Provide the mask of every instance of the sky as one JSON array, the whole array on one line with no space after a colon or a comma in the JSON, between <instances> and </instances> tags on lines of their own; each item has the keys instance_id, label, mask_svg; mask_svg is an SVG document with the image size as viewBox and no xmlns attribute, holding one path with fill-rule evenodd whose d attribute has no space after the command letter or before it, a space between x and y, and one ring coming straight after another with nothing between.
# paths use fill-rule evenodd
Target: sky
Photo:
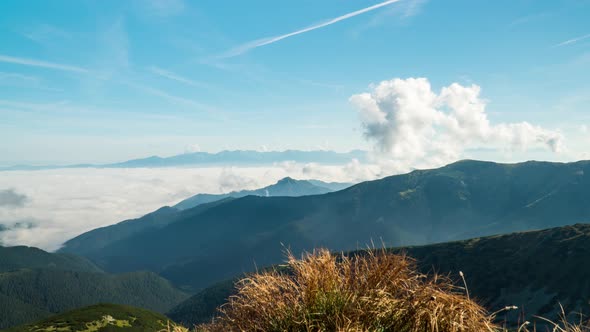
<instances>
[{"instance_id":1,"label":"sky","mask_svg":"<svg viewBox=\"0 0 590 332\"><path fill-rule=\"evenodd\" d=\"M263 187L285 176L356 183L416 169L436 167L466 158L506 162L532 160L570 161L590 158L590 0L547 1L543 0L478 1L466 0L338 0L260 1L116 0L42 1L0 0L0 166L117 162L154 155L169 156L197 151L215 152L223 150L367 150L371 154L368 162L351 161L342 165L300 164L289 162L257 167L231 167L124 169L65 169L0 172L0 245L26 244L53 251L69 238L89 230L139 216L197 193L217 193Z\"/></svg>"},{"instance_id":2,"label":"sky","mask_svg":"<svg viewBox=\"0 0 590 332\"><path fill-rule=\"evenodd\" d=\"M411 0L235 1L231 2L171 0L32 1L8 0L0 2L0 165L96 162L112 162L153 155L168 156L197 150L214 152L226 149L282 150L287 149L345 151L358 148L374 151L383 159L397 160L412 166L434 154L437 163L473 156L493 160L523 159L574 160L589 157L590 95L590 0L515 0L507 1ZM403 105L394 102L404 98L411 101Z\"/></svg>"}]
</instances>

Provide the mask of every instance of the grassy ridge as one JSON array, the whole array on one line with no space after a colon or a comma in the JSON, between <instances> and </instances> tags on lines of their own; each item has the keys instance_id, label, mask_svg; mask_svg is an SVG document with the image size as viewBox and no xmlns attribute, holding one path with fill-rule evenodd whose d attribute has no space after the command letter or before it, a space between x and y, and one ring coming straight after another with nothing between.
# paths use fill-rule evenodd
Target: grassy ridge
<instances>
[{"instance_id":1,"label":"grassy ridge","mask_svg":"<svg viewBox=\"0 0 590 332\"><path fill-rule=\"evenodd\" d=\"M102 273L95 273L41 269L35 270L22 270L0 274L0 306L10 307L16 305L20 305L22 310L6 310L0 319L0 328L12 326L37 320L46 316L46 313L57 313L102 302L118 303L137 306L160 312L165 312L175 305L186 299L187 295L176 289L167 281L150 272L137 272L118 275L110 275Z\"/></svg>"},{"instance_id":2,"label":"grassy ridge","mask_svg":"<svg viewBox=\"0 0 590 332\"><path fill-rule=\"evenodd\" d=\"M147 310L128 306L109 304L98 304L57 315L33 324L6 329L4 332L50 332L54 331L105 332L116 331L127 332L155 332L160 331L166 328L168 323L168 318L160 314Z\"/></svg>"},{"instance_id":3,"label":"grassy ridge","mask_svg":"<svg viewBox=\"0 0 590 332\"><path fill-rule=\"evenodd\" d=\"M102 272L102 270L85 258L69 254L56 254L47 252L37 248L24 246L4 247L0 245L0 272L7 272L25 268L32 269L48 269L93 272Z\"/></svg>"}]
</instances>

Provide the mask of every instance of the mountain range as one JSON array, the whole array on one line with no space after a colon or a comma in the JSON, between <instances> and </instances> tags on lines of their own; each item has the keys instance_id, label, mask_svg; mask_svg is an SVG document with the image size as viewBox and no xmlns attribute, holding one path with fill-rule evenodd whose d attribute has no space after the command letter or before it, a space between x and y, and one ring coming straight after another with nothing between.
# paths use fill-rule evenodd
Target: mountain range
<instances>
[{"instance_id":1,"label":"mountain range","mask_svg":"<svg viewBox=\"0 0 590 332\"><path fill-rule=\"evenodd\" d=\"M185 210L203 204L221 200L227 198L238 198L251 195L256 196L263 196L267 197L276 196L285 196L292 197L310 195L317 195L344 189L352 185L349 183L339 183L335 182L329 183L317 180L297 180L287 177L282 179L275 184L262 188L254 190L248 190L236 191L225 194L198 194L188 198L175 205L174 208Z\"/></svg>"},{"instance_id":2,"label":"mountain range","mask_svg":"<svg viewBox=\"0 0 590 332\"><path fill-rule=\"evenodd\" d=\"M270 186L254 190L236 191L224 194L197 194L186 199L171 207L165 206L153 212L136 219L127 220L116 224L92 230L67 241L60 252L73 252L79 255L89 255L119 241L124 241L134 235L143 231L160 229L180 219L190 217L217 205L229 202L234 199L251 195L256 196L302 196L323 194L351 186L347 183L329 183L316 180L297 180L287 177Z\"/></svg>"},{"instance_id":3,"label":"mountain range","mask_svg":"<svg viewBox=\"0 0 590 332\"><path fill-rule=\"evenodd\" d=\"M295 254L318 247L325 247L336 251L358 249L375 242L390 246L423 245L497 234L546 228L590 221L590 162L563 163L533 162L506 164L465 160L437 169L416 171L358 184L340 191L319 195L295 197L267 197L251 196L232 198L184 210L172 219L163 218L162 227L142 229L123 239L112 241L95 250L93 240L85 242L79 239L77 247L67 244L60 251L83 255L106 271L119 273L140 270L154 271L183 289L194 292L227 278L253 270L257 267L280 263L285 248L290 248Z\"/></svg>"},{"instance_id":4,"label":"mountain range","mask_svg":"<svg viewBox=\"0 0 590 332\"><path fill-rule=\"evenodd\" d=\"M67 168L137 168L170 167L209 166L240 165L267 165L280 162L292 161L302 163L339 164L344 164L349 162L354 159L361 161L367 161L367 151L355 150L343 153L325 150L305 151L296 150L274 151L235 150L231 151L225 150L217 153L200 152L186 153L169 157L165 157L153 156L114 163L104 164L47 165L19 165L0 167L0 171L27 170L37 170Z\"/></svg>"},{"instance_id":5,"label":"mountain range","mask_svg":"<svg viewBox=\"0 0 590 332\"><path fill-rule=\"evenodd\" d=\"M590 274L586 262L590 249L590 226L576 223L590 222L590 162L562 163L535 162L504 164L466 160L435 169L417 171L353 185L284 179L272 186L255 191L230 193L224 196L194 196L177 207L164 207L142 217L88 232L68 241L58 253L49 253L39 249L26 247L0 247L0 313L0 328L28 323L73 309L100 303L113 303L137 306L163 313L180 322L195 323L210 319L233 290L233 281L251 271L282 262L284 250L288 248L297 255L302 251L320 247L350 252L375 242L416 258L421 271L447 274L462 284L457 271L463 271L471 295L493 310L509 305L518 305L521 309L506 316L509 321L527 318L531 313L553 318L560 302L568 311L585 310L590 296ZM208 202L195 198L207 197Z\"/></svg>"}]
</instances>

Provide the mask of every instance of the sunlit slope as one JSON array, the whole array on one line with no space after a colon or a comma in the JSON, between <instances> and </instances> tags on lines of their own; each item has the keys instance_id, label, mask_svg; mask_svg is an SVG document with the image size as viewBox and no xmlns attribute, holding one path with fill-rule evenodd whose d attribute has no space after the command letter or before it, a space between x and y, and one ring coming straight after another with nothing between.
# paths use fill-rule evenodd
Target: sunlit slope
<instances>
[{"instance_id":1,"label":"sunlit slope","mask_svg":"<svg viewBox=\"0 0 590 332\"><path fill-rule=\"evenodd\" d=\"M421 245L517 231L540 229L590 221L590 162L564 163L532 162L517 164L502 164L474 161L462 161L438 169L417 171L359 184L341 191L321 195L298 197L258 197L250 196L225 202L196 211L174 221L159 229L147 230L84 255L108 271L151 270L188 289L197 290L219 281L253 269L257 267L281 262L283 248L288 247L295 253L320 246L335 250L352 250L363 247L372 242L389 246Z\"/></svg>"}]
</instances>

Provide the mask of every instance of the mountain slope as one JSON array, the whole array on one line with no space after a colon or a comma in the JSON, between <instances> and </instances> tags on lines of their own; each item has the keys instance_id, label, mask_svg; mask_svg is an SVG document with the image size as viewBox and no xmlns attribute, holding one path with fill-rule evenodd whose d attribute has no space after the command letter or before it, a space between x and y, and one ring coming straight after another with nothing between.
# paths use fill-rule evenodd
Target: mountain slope
<instances>
[{"instance_id":1,"label":"mountain slope","mask_svg":"<svg viewBox=\"0 0 590 332\"><path fill-rule=\"evenodd\" d=\"M66 254L49 253L37 248L21 246L17 247L0 247L0 328L31 322L59 312L102 302L126 304L144 307L155 311L164 312L185 299L187 295L174 287L166 280L151 272L136 272L114 275L105 273L84 258Z\"/></svg>"},{"instance_id":2,"label":"mountain slope","mask_svg":"<svg viewBox=\"0 0 590 332\"><path fill-rule=\"evenodd\" d=\"M165 206L153 212L136 219L126 220L116 224L95 229L80 235L67 241L64 245L58 252L63 253L74 252L79 255L84 255L90 252L98 250L114 242L122 240L136 233L146 229L162 227L169 223L173 222L178 213L177 209Z\"/></svg>"},{"instance_id":3,"label":"mountain slope","mask_svg":"<svg viewBox=\"0 0 590 332\"><path fill-rule=\"evenodd\" d=\"M462 287L462 283L458 275L459 271L464 272L470 293L492 311L498 310L508 305L517 305L520 309L504 317L511 321L538 315L554 319L559 313L559 302L568 312L579 311L589 314L588 298L590 300L590 266L586 263L590 255L590 224L577 224L572 226L567 226L538 231L515 233L432 245L391 249L396 252L404 252L416 259L421 270L426 273L437 272L451 277ZM188 326L208 321L217 313L216 308L234 293L234 282L238 279L228 279L198 293L172 309L167 315L174 320Z\"/></svg>"},{"instance_id":4,"label":"mountain slope","mask_svg":"<svg viewBox=\"0 0 590 332\"><path fill-rule=\"evenodd\" d=\"M173 207L166 206L136 219L126 220L116 224L91 230L65 242L59 253L75 253L79 255L88 255L118 241L122 241L131 236L144 230L161 228L179 219L190 217L216 205L228 202L233 199L250 195L261 196L298 196L324 194L335 190L320 186L324 183L327 187L336 188L350 186L350 184L340 183L327 183L315 180L314 184L306 180L297 180L287 177L270 186L255 190L247 190L222 194L198 194L182 201ZM190 209L190 212L180 211Z\"/></svg>"},{"instance_id":5,"label":"mountain slope","mask_svg":"<svg viewBox=\"0 0 590 332\"><path fill-rule=\"evenodd\" d=\"M92 331L103 332L112 331L131 332L135 331L140 332L158 332L167 326L168 318L160 314L143 309L127 306L108 304L99 304L59 314L30 325L16 327L5 330L5 332L48 331Z\"/></svg>"},{"instance_id":6,"label":"mountain slope","mask_svg":"<svg viewBox=\"0 0 590 332\"><path fill-rule=\"evenodd\" d=\"M26 268L33 269L49 268L59 270L65 270L89 272L102 272L98 267L85 258L68 254L57 254L49 253L37 248L24 246L6 247L0 246L0 273Z\"/></svg>"},{"instance_id":7,"label":"mountain slope","mask_svg":"<svg viewBox=\"0 0 590 332\"><path fill-rule=\"evenodd\" d=\"M133 305L161 312L165 312L175 305L186 299L186 295L173 287L169 282L150 272L135 272L117 275L110 275L102 273L93 273L69 271L50 269L37 269L0 273L0 307L7 307L14 308L15 303L21 310L12 309L4 312L0 321L0 328L8 327L33 321L45 317L47 313L57 313L93 304L104 302Z\"/></svg>"},{"instance_id":8,"label":"mountain slope","mask_svg":"<svg viewBox=\"0 0 590 332\"><path fill-rule=\"evenodd\" d=\"M254 190L246 190L217 195L209 194L198 194L188 198L175 205L174 208L182 210L192 208L201 204L213 202L226 198L237 198L244 197L249 195L270 197L275 196L290 196L294 197L299 196L324 194L335 190L327 187L338 188L344 188L350 186L350 184L332 183L327 183L320 181L314 180L314 183L307 180L297 180L287 177L280 180L275 184L262 188Z\"/></svg>"},{"instance_id":9,"label":"mountain slope","mask_svg":"<svg viewBox=\"0 0 590 332\"><path fill-rule=\"evenodd\" d=\"M499 164L488 162L462 161L438 169L418 171L359 184L341 191L321 195L297 197L261 197L249 196L229 201L191 215L180 218L158 230L146 230L85 255L106 270L119 272L146 269L156 272L180 286L197 290L234 275L252 270L257 266L271 265L281 261L284 247L290 247L295 254L303 250L321 246L334 250L353 250L375 241L391 246L420 245L516 231L538 229L590 221L590 162L563 163L531 162L516 164Z\"/></svg>"}]
</instances>

